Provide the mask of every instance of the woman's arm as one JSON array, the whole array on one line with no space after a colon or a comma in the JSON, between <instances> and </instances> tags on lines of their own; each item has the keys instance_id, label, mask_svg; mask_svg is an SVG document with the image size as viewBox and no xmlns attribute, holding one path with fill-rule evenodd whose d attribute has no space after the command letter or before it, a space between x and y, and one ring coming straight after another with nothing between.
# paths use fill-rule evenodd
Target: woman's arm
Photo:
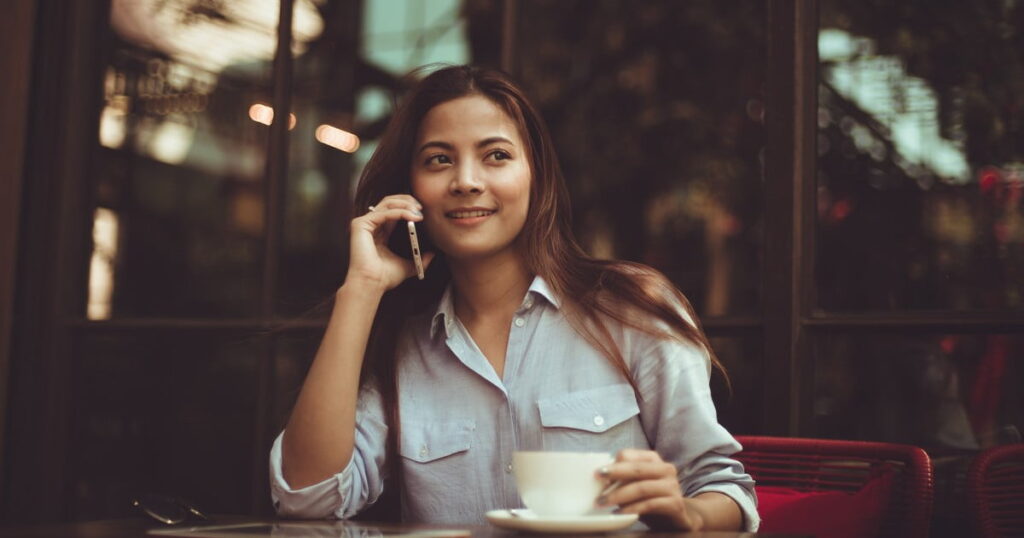
<instances>
[{"instance_id":1,"label":"woman's arm","mask_svg":"<svg viewBox=\"0 0 1024 538\"><path fill-rule=\"evenodd\" d=\"M354 444L355 414L360 372L373 318L383 293L370 286L348 281L336 292L335 303L325 335L310 368L287 425L282 442L282 469L285 479L292 488L297 489L317 483L342 470L351 458Z\"/></svg>"},{"instance_id":2,"label":"woman's arm","mask_svg":"<svg viewBox=\"0 0 1024 538\"><path fill-rule=\"evenodd\" d=\"M722 529L737 530L742 527L743 521L741 510L735 501L729 496L716 492L705 492L688 499L688 510L696 514L701 521L701 528L705 530L712 529Z\"/></svg>"},{"instance_id":3,"label":"woman's arm","mask_svg":"<svg viewBox=\"0 0 1024 538\"><path fill-rule=\"evenodd\" d=\"M360 373L374 317L384 293L416 273L412 262L399 257L386 248L387 237L401 219L416 221L422 220L419 203L409 195L388 196L370 212L352 221L350 237L350 262L346 281L336 293L334 307L324 336L291 414L282 439L282 473L289 486L295 489L314 484L342 471L351 458L354 448L355 422ZM427 254L423 262L428 265L433 256Z\"/></svg>"}]
</instances>

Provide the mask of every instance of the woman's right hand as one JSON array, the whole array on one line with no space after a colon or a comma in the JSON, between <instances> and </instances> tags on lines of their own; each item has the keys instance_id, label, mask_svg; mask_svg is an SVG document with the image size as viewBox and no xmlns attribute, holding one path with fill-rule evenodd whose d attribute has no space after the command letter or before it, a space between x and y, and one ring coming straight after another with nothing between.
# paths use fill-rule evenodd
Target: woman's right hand
<instances>
[{"instance_id":1,"label":"woman's right hand","mask_svg":"<svg viewBox=\"0 0 1024 538\"><path fill-rule=\"evenodd\" d=\"M381 292L390 290L416 274L414 263L397 255L388 248L387 242L395 227L403 221L421 222L423 218L421 211L422 207L416 199L406 194L398 194L385 197L365 214L352 220L350 230L350 258L346 283L357 281L363 284L379 287ZM428 267L434 256L434 252L422 253L424 268Z\"/></svg>"}]
</instances>

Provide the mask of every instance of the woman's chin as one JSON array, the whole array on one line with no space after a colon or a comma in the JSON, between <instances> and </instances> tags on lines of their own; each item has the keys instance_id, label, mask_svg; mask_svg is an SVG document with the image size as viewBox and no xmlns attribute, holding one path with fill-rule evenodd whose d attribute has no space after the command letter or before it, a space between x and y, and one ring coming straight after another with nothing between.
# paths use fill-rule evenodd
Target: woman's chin
<instances>
[{"instance_id":1,"label":"woman's chin","mask_svg":"<svg viewBox=\"0 0 1024 538\"><path fill-rule=\"evenodd\" d=\"M518 252L508 246L502 247L496 247L492 245L452 245L442 249L449 264L472 263L477 263L497 258L518 256Z\"/></svg>"}]
</instances>

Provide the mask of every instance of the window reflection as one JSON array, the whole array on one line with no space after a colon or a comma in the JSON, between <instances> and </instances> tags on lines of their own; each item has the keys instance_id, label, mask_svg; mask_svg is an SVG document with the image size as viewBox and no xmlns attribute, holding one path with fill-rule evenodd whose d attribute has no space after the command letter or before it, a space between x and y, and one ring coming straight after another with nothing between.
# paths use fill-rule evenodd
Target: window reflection
<instances>
[{"instance_id":1,"label":"window reflection","mask_svg":"<svg viewBox=\"0 0 1024 538\"><path fill-rule=\"evenodd\" d=\"M471 57L466 36L466 22L461 16L462 0L372 0L363 3L362 44L362 57L369 63L377 66L395 75L402 76L414 67L439 61L460 64L469 62Z\"/></svg>"},{"instance_id":2,"label":"window reflection","mask_svg":"<svg viewBox=\"0 0 1024 538\"><path fill-rule=\"evenodd\" d=\"M875 54L875 40L863 37L857 38L840 29L824 28L819 33L819 59L825 68L821 70L822 92L832 99L847 101L846 105L860 109L865 114L859 120L850 115L840 117L840 127L852 140L855 148L878 161L886 159L890 150L895 164L906 174L928 186L936 180L955 185L969 182L970 175L964 151L963 133L955 133L952 139L944 137L940 130L938 96L925 79L910 75L898 57ZM826 126L832 121L832 114L826 109L819 114L819 125Z\"/></svg>"},{"instance_id":3,"label":"window reflection","mask_svg":"<svg viewBox=\"0 0 1024 538\"><path fill-rule=\"evenodd\" d=\"M1017 334L947 334L912 336L880 333L856 334L832 333L815 339L815 380L814 415L816 434L821 436L900 442L924 447L935 453L977 449L1009 442L1020 442L1024 424L1024 402L1018 389L1024 382L1024 370L1011 358L1024 352L1024 340Z\"/></svg>"},{"instance_id":4,"label":"window reflection","mask_svg":"<svg viewBox=\"0 0 1024 538\"><path fill-rule=\"evenodd\" d=\"M119 221L116 213L106 208L96 208L93 224L93 251L90 259L87 312L87 318L92 320L107 319L111 317L111 300L113 292L115 267L118 253L119 227Z\"/></svg>"},{"instance_id":5,"label":"window reflection","mask_svg":"<svg viewBox=\"0 0 1024 538\"><path fill-rule=\"evenodd\" d=\"M538 102L552 132L572 195L577 234L594 255L642 261L666 273L687 295L703 317L758 313L763 203L761 153L763 146L765 18L763 1L742 3L654 1L637 2L535 1L522 2L520 36L523 78Z\"/></svg>"},{"instance_id":6,"label":"window reflection","mask_svg":"<svg viewBox=\"0 0 1024 538\"><path fill-rule=\"evenodd\" d=\"M762 420L763 409L760 404L761 392L764 377L763 348L760 331L748 331L735 336L714 336L710 338L711 345L718 359L722 361L728 376L728 381L716 371L711 377L711 389L719 422L734 434L750 434L758 432L758 427Z\"/></svg>"},{"instance_id":7,"label":"window reflection","mask_svg":"<svg viewBox=\"0 0 1024 538\"><path fill-rule=\"evenodd\" d=\"M249 109L249 116L253 121L269 126L273 125L274 115L274 109L268 105L260 104L254 104ZM297 119L294 114L289 114L289 119L288 129L293 130L297 124Z\"/></svg>"},{"instance_id":8,"label":"window reflection","mask_svg":"<svg viewBox=\"0 0 1024 538\"><path fill-rule=\"evenodd\" d=\"M832 0L822 3L819 42L820 75L818 125L818 295L821 307L832 310L966 309L1018 309L1024 307L1024 149L1024 107L1020 107L1018 90L1024 83L1019 42L1021 5L1005 3L991 10L978 10L967 4L906 6L904 15L894 20L889 10L865 3Z\"/></svg>"},{"instance_id":9,"label":"window reflection","mask_svg":"<svg viewBox=\"0 0 1024 538\"><path fill-rule=\"evenodd\" d=\"M330 125L322 124L315 130L315 136L318 141L341 151L349 153L354 153L360 145L360 141L357 135Z\"/></svg>"},{"instance_id":10,"label":"window reflection","mask_svg":"<svg viewBox=\"0 0 1024 538\"><path fill-rule=\"evenodd\" d=\"M271 60L276 50L279 4L278 0L234 0L227 2L220 0L111 0L111 26L124 39L144 48L158 50L174 58L179 62L212 73L218 73L230 66L261 63ZM324 0L294 0L293 50L300 54L307 49L307 44L323 32L323 24L316 6Z\"/></svg>"},{"instance_id":11,"label":"window reflection","mask_svg":"<svg viewBox=\"0 0 1024 538\"><path fill-rule=\"evenodd\" d=\"M104 101L97 134L100 148L93 173L97 205L118 214L120 248L104 317L147 316L247 316L258 310L264 229L262 184L268 128L249 119L250 105L271 102L269 76L275 47L278 1L223 2L206 0L114 0L110 10L109 51L105 56ZM303 53L324 28L315 2L296 1L296 50Z\"/></svg>"}]
</instances>

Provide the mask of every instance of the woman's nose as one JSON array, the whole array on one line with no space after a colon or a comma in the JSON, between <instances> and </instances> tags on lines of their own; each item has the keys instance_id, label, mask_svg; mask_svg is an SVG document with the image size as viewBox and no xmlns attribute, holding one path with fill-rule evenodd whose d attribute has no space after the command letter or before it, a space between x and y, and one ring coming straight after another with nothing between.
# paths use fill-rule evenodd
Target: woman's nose
<instances>
[{"instance_id":1,"label":"woman's nose","mask_svg":"<svg viewBox=\"0 0 1024 538\"><path fill-rule=\"evenodd\" d=\"M459 166L451 184L450 189L453 194L465 194L469 193L476 194L480 193L484 191L484 184L480 177L480 170L475 166L471 164L464 164Z\"/></svg>"}]
</instances>

